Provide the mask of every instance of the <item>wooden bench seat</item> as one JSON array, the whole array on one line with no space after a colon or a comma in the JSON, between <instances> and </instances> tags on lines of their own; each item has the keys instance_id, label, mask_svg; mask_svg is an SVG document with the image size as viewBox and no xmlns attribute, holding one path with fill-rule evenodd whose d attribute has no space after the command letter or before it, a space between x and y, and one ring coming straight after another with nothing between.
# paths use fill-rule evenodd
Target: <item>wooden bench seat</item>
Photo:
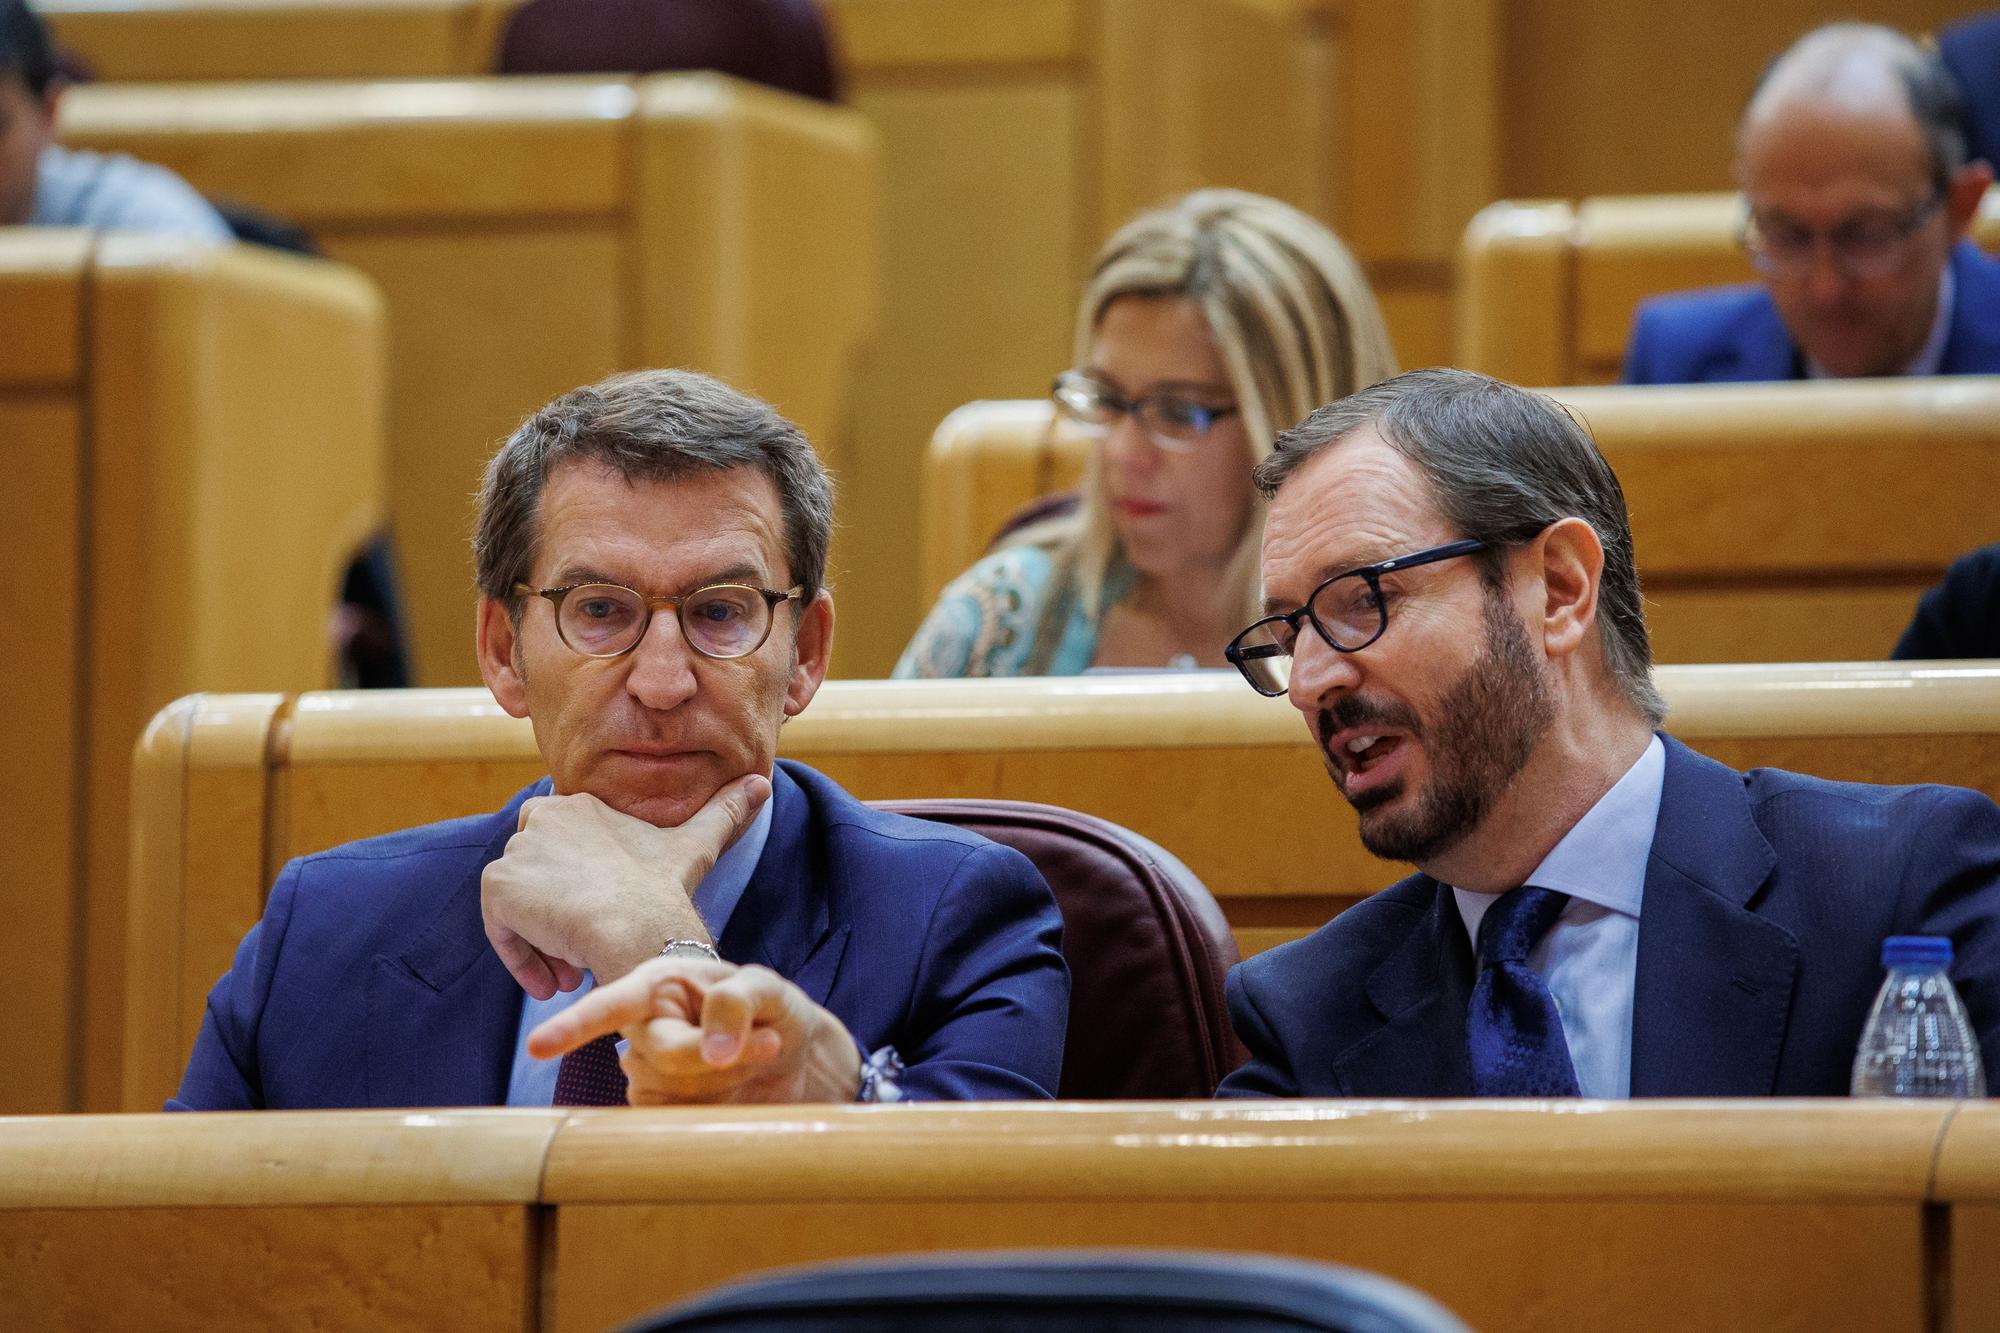
<instances>
[{"instance_id":1,"label":"wooden bench seat","mask_svg":"<svg viewBox=\"0 0 2000 1333\"><path fill-rule=\"evenodd\" d=\"M303 225L331 255L370 274L386 294L389 318L390 504L420 683L472 683L471 499L487 457L523 416L559 394L618 370L659 365L702 369L773 401L839 466L858 363L876 316L878 192L874 133L854 112L706 75L160 86L96 85L75 88L62 100L61 135L75 146L123 151L173 168L206 194L256 206Z\"/></svg>"},{"instance_id":2,"label":"wooden bench seat","mask_svg":"<svg viewBox=\"0 0 2000 1333\"><path fill-rule=\"evenodd\" d=\"M1457 364L1524 385L1604 384L1618 380L1637 307L1647 297L1680 290L1760 280L1738 242L1744 204L1735 193L1706 194L1606 196L1572 202L1552 200L1502 201L1486 207L1467 226L1461 248L1456 340ZM1988 191L1971 233L1988 252L2000 252L2000 189Z\"/></svg>"},{"instance_id":3,"label":"wooden bench seat","mask_svg":"<svg viewBox=\"0 0 2000 1333\"><path fill-rule=\"evenodd\" d=\"M377 289L349 267L267 251L131 235L0 228L0 432L9 484L0 488L0 524L21 551L0 593L0 675L15 686L12 717L0 733L0 801L9 835L0 840L0 881L7 885L17 957L14 1016L0 1047L9 1075L0 1084L0 1109L18 1112L115 1106L123 973L130 748L156 709L195 688L312 690L335 684L329 629L346 564L384 518L383 317Z\"/></svg>"}]
</instances>

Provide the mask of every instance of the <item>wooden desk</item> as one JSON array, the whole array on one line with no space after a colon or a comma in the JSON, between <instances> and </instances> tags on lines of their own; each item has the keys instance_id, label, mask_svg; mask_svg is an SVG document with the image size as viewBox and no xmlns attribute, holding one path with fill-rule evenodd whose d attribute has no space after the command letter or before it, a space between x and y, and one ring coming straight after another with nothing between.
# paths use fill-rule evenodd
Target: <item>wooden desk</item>
<instances>
[{"instance_id":1,"label":"wooden desk","mask_svg":"<svg viewBox=\"0 0 2000 1333\"><path fill-rule=\"evenodd\" d=\"M305 225L331 255L372 275L388 298L390 351L390 498L419 682L473 684L471 498L495 444L544 401L617 370L660 364L701 368L768 399L798 422L836 467L841 466L856 368L876 318L878 184L874 134L856 113L707 75L218 85L194 87L84 86L65 95L60 126L68 143L122 151L172 167L206 193L255 205Z\"/></svg>"},{"instance_id":2,"label":"wooden desk","mask_svg":"<svg viewBox=\"0 0 2000 1333\"><path fill-rule=\"evenodd\" d=\"M1103 816L1155 840L1184 860L1221 902L1245 955L1307 932L1401 873L1360 848L1351 811L1330 785L1302 720L1282 701L1259 698L1233 676L1208 672L1179 678L1127 677L979 682L834 682L783 732L782 754L818 767L864 799L969 795L1049 802ZM495 809L543 771L527 724L504 716L482 691L414 691L303 695L194 696L160 713L137 752L125 1107L153 1109L176 1087L210 988L259 914L270 882L288 857L412 824ZM1941 781L2000 794L2000 666L1932 663L1916 669L1856 663L1850 666L1665 668L1658 674L1678 737L1734 767L1781 766L1833 778L1881 782Z\"/></svg>"},{"instance_id":3,"label":"wooden desk","mask_svg":"<svg viewBox=\"0 0 2000 1333\"><path fill-rule=\"evenodd\" d=\"M251 249L124 235L14 228L0 230L0 426L9 484L0 490L0 523L23 552L0 595L0 674L15 685L10 722L0 730L0 805L8 812L0 859L17 949L14 1018L0 1042L0 1110L43 1111L115 1106L122 1007L130 747L157 708L196 687L318 689L334 683L328 628L346 563L383 518L383 334L379 294L364 277L340 265Z\"/></svg>"},{"instance_id":4,"label":"wooden desk","mask_svg":"<svg viewBox=\"0 0 2000 1333\"><path fill-rule=\"evenodd\" d=\"M1427 1291L1482 1331L1621 1327L1642 1313L1647 1328L1940 1328L1992 1328L1988 1248L1956 1244L2000 1150L1985 1107L1941 1102L1822 1102L1077 1104L564 1111L318 1112L0 1120L0 1323L163 1328L434 1329L444 1308L466 1326L600 1330L734 1276L807 1260L945 1248L1187 1246L1296 1255L1371 1268Z\"/></svg>"},{"instance_id":5,"label":"wooden desk","mask_svg":"<svg viewBox=\"0 0 2000 1333\"><path fill-rule=\"evenodd\" d=\"M1582 417L1620 477L1629 509L1656 659L1667 662L1829 661L1886 657L1909 621L1921 592L1938 581L1952 558L1994 539L2000 503L2000 376L1812 384L1563 388L1550 392ZM939 425L926 463L924 519L926 585L934 590L974 562L1007 515L1035 496L1075 484L1086 455L1082 441L1049 431L1052 409L1044 402L970 403Z\"/></svg>"}]
</instances>

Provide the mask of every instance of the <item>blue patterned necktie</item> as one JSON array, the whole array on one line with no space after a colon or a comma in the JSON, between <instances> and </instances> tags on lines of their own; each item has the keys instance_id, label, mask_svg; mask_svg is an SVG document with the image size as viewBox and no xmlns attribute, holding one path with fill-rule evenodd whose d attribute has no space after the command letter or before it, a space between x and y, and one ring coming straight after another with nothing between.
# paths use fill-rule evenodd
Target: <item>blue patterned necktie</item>
<instances>
[{"instance_id":1,"label":"blue patterned necktie","mask_svg":"<svg viewBox=\"0 0 2000 1333\"><path fill-rule=\"evenodd\" d=\"M556 1086L552 1104L556 1106L602 1106L625 1105L627 1101L627 1081L620 1065L617 1048L618 1034L608 1032L564 1055L559 1063Z\"/></svg>"},{"instance_id":2,"label":"blue patterned necktie","mask_svg":"<svg viewBox=\"0 0 2000 1333\"><path fill-rule=\"evenodd\" d=\"M1569 902L1568 895L1523 885L1502 895L1483 916L1478 933L1478 974L1471 997L1467 1031L1473 1089L1476 1096L1517 1097L1576 1097L1580 1091L1554 999L1541 978L1528 963L1529 953Z\"/></svg>"}]
</instances>

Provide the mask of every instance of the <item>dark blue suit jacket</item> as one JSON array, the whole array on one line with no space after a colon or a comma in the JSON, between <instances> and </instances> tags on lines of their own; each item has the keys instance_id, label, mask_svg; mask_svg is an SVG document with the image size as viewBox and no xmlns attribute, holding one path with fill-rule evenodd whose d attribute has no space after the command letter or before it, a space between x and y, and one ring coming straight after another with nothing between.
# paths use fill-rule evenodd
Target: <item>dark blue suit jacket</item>
<instances>
[{"instance_id":1,"label":"dark blue suit jacket","mask_svg":"<svg viewBox=\"0 0 2000 1333\"><path fill-rule=\"evenodd\" d=\"M1641 904L1631 1055L1632 1096L1844 1095L1861 1029L1881 981L1880 944L1890 934L1944 934L1956 945L1953 978L1965 999L1989 1069L2000 1069L2000 809L1980 793L1942 786L1886 787L1830 782L1767 768L1739 774L1668 739L1661 806ZM1465 1033L1474 959L1450 889L1419 873L1352 907L1313 935L1254 957L1230 972L1226 988L1232 1019L1252 1058L1221 1086L1224 1096L1454 1097L1470 1095Z\"/></svg>"},{"instance_id":2,"label":"dark blue suit jacket","mask_svg":"<svg viewBox=\"0 0 2000 1333\"><path fill-rule=\"evenodd\" d=\"M1621 379L1628 385L1790 380L1804 378L1803 358L1766 289L1761 284L1672 294L1649 299L1637 311ZM1960 241L1952 255L1955 291L1952 319L1940 369L1941 374L2000 374L2000 261L1987 257L1968 241Z\"/></svg>"},{"instance_id":3,"label":"dark blue suit jacket","mask_svg":"<svg viewBox=\"0 0 2000 1333\"><path fill-rule=\"evenodd\" d=\"M2000 167L2000 14L1986 13L1942 29L1936 38L1940 57L1956 79L1965 98L1969 155Z\"/></svg>"},{"instance_id":4,"label":"dark blue suit jacket","mask_svg":"<svg viewBox=\"0 0 2000 1333\"><path fill-rule=\"evenodd\" d=\"M520 793L500 812L390 834L294 860L280 873L265 910L209 998L203 1025L173 1109L504 1105L524 994L486 941L480 909L480 876L516 830L519 804L548 790L546 781ZM1063 1048L1069 994L1057 907L1038 871L1021 854L955 828L874 811L810 768L782 761L774 772L774 821L765 850L717 946L725 959L770 966L838 1016L866 1050L894 1044L908 1066L902 1089L913 1099L998 1099L1054 1096Z\"/></svg>"}]
</instances>

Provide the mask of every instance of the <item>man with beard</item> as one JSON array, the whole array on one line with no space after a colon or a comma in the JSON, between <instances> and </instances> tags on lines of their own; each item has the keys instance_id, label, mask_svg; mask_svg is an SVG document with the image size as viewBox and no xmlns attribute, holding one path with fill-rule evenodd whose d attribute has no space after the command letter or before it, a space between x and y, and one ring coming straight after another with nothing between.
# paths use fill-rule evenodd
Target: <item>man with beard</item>
<instances>
[{"instance_id":1,"label":"man with beard","mask_svg":"<svg viewBox=\"0 0 2000 1333\"><path fill-rule=\"evenodd\" d=\"M1228 656L1261 693L1288 696L1305 717L1372 853L1419 869L1308 937L1247 960L1228 977L1230 1014L1252 1058L1223 1084L1223 1096L1702 1096L1842 1094L1880 973L1879 945L1890 934L1946 935L1957 953L1952 970L1991 1068L2000 1063L2000 808L1978 793L1939 786L1889 788L1830 782L1774 770L1730 771L1656 730L1666 710L1655 688L1628 518L1618 481L1586 432L1551 400L1463 371L1406 373L1320 410L1284 436L1256 476L1271 504L1261 555L1268 614L1233 641Z\"/></svg>"}]
</instances>

